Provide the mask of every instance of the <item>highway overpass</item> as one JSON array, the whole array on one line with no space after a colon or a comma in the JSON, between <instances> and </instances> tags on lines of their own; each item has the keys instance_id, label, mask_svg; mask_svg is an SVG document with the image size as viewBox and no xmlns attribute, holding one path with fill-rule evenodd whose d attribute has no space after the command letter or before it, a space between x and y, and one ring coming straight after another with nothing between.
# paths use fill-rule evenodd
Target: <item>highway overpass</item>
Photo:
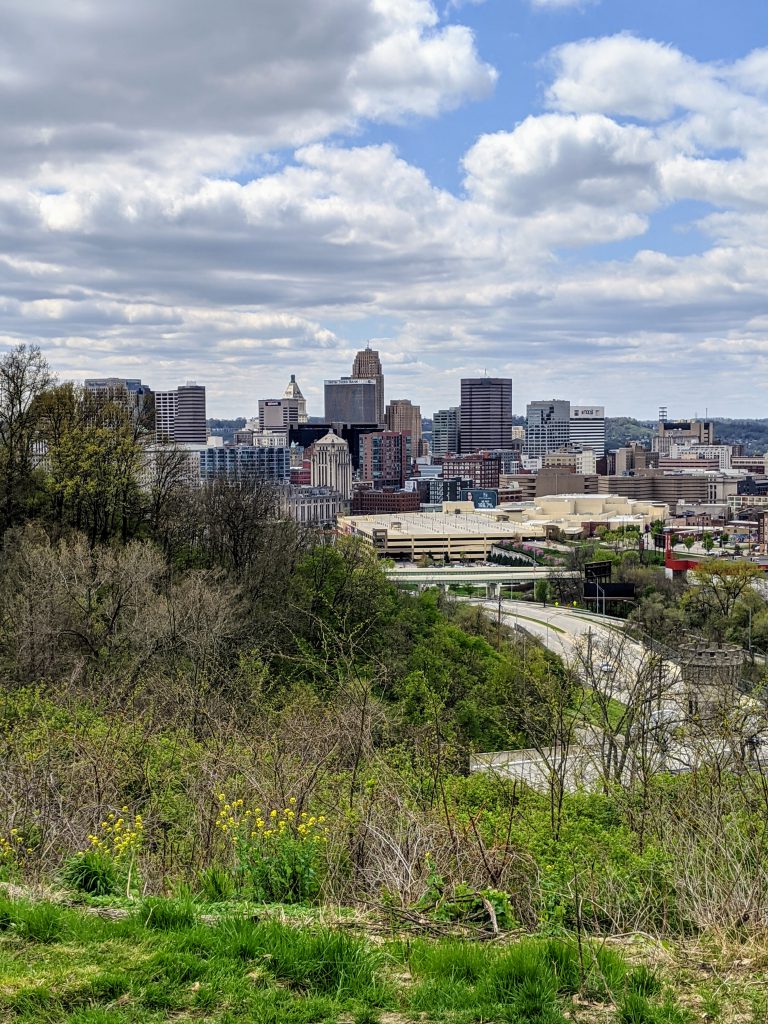
<instances>
[{"instance_id":1,"label":"highway overpass","mask_svg":"<svg viewBox=\"0 0 768 1024\"><path fill-rule=\"evenodd\" d=\"M435 586L445 589L453 585L477 587L485 587L487 596L491 598L497 598L503 585L514 586L521 583L546 579L555 574L559 577L580 578L580 572L566 572L559 567L517 566L512 567L475 565L465 566L448 565L431 567L390 567L386 569L386 574L391 581L400 586L416 586L419 590Z\"/></svg>"}]
</instances>

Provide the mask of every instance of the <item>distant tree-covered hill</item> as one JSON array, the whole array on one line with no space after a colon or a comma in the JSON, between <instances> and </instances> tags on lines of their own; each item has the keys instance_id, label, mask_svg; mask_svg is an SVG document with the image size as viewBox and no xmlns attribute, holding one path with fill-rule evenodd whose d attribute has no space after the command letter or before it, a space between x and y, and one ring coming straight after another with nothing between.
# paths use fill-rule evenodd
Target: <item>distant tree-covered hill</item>
<instances>
[{"instance_id":1,"label":"distant tree-covered hill","mask_svg":"<svg viewBox=\"0 0 768 1024\"><path fill-rule=\"evenodd\" d=\"M641 421L628 417L606 417L606 448L610 450L627 445L631 441L649 442L656 428L656 424L649 421Z\"/></svg>"},{"instance_id":2,"label":"distant tree-covered hill","mask_svg":"<svg viewBox=\"0 0 768 1024\"><path fill-rule=\"evenodd\" d=\"M233 419L208 418L207 423L210 433L213 435L223 436L225 442L232 441L235 430L241 430L245 427L246 421L245 417L238 417Z\"/></svg>"},{"instance_id":3,"label":"distant tree-covered hill","mask_svg":"<svg viewBox=\"0 0 768 1024\"><path fill-rule=\"evenodd\" d=\"M740 419L714 418L717 442L725 444L744 444L745 454L768 452L768 419ZM606 445L608 450L623 446L633 440L649 442L657 427L657 421L642 421L628 417L606 417Z\"/></svg>"},{"instance_id":4,"label":"distant tree-covered hill","mask_svg":"<svg viewBox=\"0 0 768 1024\"><path fill-rule=\"evenodd\" d=\"M743 444L746 453L765 453L768 449L768 419L715 419L717 441L727 444Z\"/></svg>"}]
</instances>

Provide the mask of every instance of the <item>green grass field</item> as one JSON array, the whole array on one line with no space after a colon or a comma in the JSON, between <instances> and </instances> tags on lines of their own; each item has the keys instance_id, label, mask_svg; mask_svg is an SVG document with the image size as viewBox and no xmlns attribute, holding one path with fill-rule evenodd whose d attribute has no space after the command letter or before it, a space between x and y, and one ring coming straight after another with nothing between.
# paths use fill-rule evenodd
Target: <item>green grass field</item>
<instances>
[{"instance_id":1,"label":"green grass field","mask_svg":"<svg viewBox=\"0 0 768 1024\"><path fill-rule=\"evenodd\" d=\"M253 1022L259 1024L334 1022L341 1024L405 1024L410 1021L485 1024L496 1021L511 1024L609 1024L693 1024L700 1020L739 1020L762 1024L765 1008L756 994L738 1018L718 1015L728 992L688 985L696 996L682 1000L669 985L669 972L652 963L642 964L601 943L579 943L572 937L528 937L496 942L394 936L383 942L352 923L331 927L307 916L288 922L268 917L268 912L209 915L191 900L151 898L117 918L54 903L4 899L0 907L0 1021L51 1024L147 1024L160 1021ZM736 1006L733 992L725 1004Z\"/></svg>"}]
</instances>

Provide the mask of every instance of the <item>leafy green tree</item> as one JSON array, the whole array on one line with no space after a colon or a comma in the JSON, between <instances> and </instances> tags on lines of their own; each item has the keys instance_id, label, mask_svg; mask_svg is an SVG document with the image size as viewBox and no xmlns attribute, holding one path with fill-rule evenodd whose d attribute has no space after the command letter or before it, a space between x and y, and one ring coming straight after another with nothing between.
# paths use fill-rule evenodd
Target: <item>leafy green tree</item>
<instances>
[{"instance_id":1,"label":"leafy green tree","mask_svg":"<svg viewBox=\"0 0 768 1024\"><path fill-rule=\"evenodd\" d=\"M86 533L92 546L116 536L124 542L137 533L143 518L143 497L138 483L143 464L142 446L136 441L134 422L128 409L116 403L96 401L93 396L65 384L43 404L42 432L47 448L47 485L54 520L59 526L66 524Z\"/></svg>"},{"instance_id":2,"label":"leafy green tree","mask_svg":"<svg viewBox=\"0 0 768 1024\"><path fill-rule=\"evenodd\" d=\"M629 622L638 627L641 633L655 641L673 644L677 642L684 633L688 623L685 613L675 601L671 601L666 595L655 589L651 589L640 595L636 606L630 614Z\"/></svg>"},{"instance_id":3,"label":"leafy green tree","mask_svg":"<svg viewBox=\"0 0 768 1024\"><path fill-rule=\"evenodd\" d=\"M692 593L696 596L697 601L726 618L731 615L736 603L743 593L757 581L763 577L763 573L758 566L748 562L732 562L714 558L697 566L692 572L696 588Z\"/></svg>"},{"instance_id":4,"label":"leafy green tree","mask_svg":"<svg viewBox=\"0 0 768 1024\"><path fill-rule=\"evenodd\" d=\"M692 572L694 584L683 596L681 606L692 625L718 640L726 639L732 631L733 623L732 618L738 602L752 591L755 582L763 577L759 567L750 562L743 561L733 562L721 559L711 559L699 564Z\"/></svg>"},{"instance_id":5,"label":"leafy green tree","mask_svg":"<svg viewBox=\"0 0 768 1024\"><path fill-rule=\"evenodd\" d=\"M34 495L35 487L36 445L39 441L38 432L39 401L54 381L46 360L37 346L29 346L22 344L8 352L0 361L0 531L21 523L25 508Z\"/></svg>"},{"instance_id":6,"label":"leafy green tree","mask_svg":"<svg viewBox=\"0 0 768 1024\"><path fill-rule=\"evenodd\" d=\"M659 548L664 546L664 524L662 520L658 519L653 521L650 531L653 538L655 547Z\"/></svg>"}]
</instances>

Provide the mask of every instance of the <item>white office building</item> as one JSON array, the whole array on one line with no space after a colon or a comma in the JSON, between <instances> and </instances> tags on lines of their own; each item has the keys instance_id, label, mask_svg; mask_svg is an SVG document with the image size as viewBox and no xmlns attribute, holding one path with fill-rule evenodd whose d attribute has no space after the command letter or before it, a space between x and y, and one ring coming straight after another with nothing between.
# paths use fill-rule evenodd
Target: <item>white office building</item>
<instances>
[{"instance_id":1,"label":"white office building","mask_svg":"<svg viewBox=\"0 0 768 1024\"><path fill-rule=\"evenodd\" d=\"M605 455L606 443L605 410L603 406L571 406L570 411L569 441L572 446L592 450L598 459Z\"/></svg>"}]
</instances>

